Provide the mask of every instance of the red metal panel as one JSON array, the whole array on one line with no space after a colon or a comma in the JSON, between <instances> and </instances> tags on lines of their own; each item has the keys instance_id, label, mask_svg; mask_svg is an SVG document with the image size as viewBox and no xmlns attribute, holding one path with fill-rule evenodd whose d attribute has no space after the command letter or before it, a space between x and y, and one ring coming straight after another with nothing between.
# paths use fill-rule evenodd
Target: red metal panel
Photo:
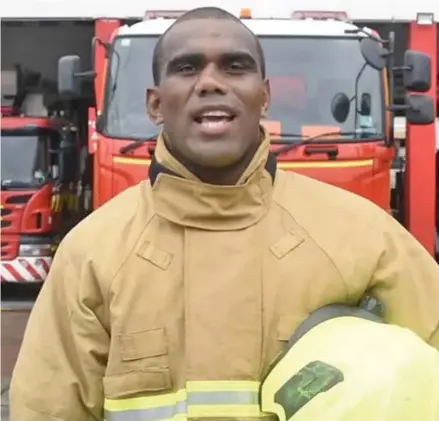
<instances>
[{"instance_id":1,"label":"red metal panel","mask_svg":"<svg viewBox=\"0 0 439 421\"><path fill-rule=\"evenodd\" d=\"M98 43L96 44L95 59L95 70L97 74L95 81L96 104L97 106L96 112L90 109L88 114L89 124L95 126L96 122L95 119L100 111L102 110L104 98L104 87L106 75L106 70L107 62L105 49ZM121 21L117 19L97 19L95 23L95 36L103 42L110 43L115 31L121 25ZM93 208L97 208L99 201L100 193L105 181L101 179L99 171L99 162L97 162L98 156L95 155L93 174ZM95 153L97 145L93 138L89 138L89 153ZM89 135L94 132L94 127L93 130L89 130Z\"/></svg>"},{"instance_id":2,"label":"red metal panel","mask_svg":"<svg viewBox=\"0 0 439 421\"><path fill-rule=\"evenodd\" d=\"M406 147L407 161L406 186L406 209L407 215L406 224L411 233L417 238L433 256L435 252L435 202L436 190L435 157L436 150L435 135L435 123L424 126L407 125L407 143ZM437 91L437 24L429 25L420 25L413 21L409 29L409 48L419 50L429 54L432 59L432 86L428 93L436 99Z\"/></svg>"},{"instance_id":3,"label":"red metal panel","mask_svg":"<svg viewBox=\"0 0 439 421\"><path fill-rule=\"evenodd\" d=\"M98 44L96 45L95 60L95 70L97 74L95 82L95 87L97 106L98 111L102 109L103 95L103 85L106 73L105 72L106 61L105 57L106 53L104 48ZM121 24L120 20L114 19L97 19L95 23L95 36L103 42L110 42L114 32Z\"/></svg>"}]
</instances>

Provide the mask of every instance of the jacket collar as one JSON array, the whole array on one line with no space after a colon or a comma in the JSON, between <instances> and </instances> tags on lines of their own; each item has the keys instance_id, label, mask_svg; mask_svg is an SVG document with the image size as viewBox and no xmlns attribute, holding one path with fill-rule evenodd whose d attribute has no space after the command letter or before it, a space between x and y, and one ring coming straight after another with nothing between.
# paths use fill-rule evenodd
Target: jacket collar
<instances>
[{"instance_id":1,"label":"jacket collar","mask_svg":"<svg viewBox=\"0 0 439 421\"><path fill-rule=\"evenodd\" d=\"M176 224L194 228L216 231L222 231L242 229L257 223L267 212L271 200L276 171L276 158L269 152L270 140L266 131L262 127L264 138L254 157L236 185L232 186L221 186L208 184L201 181L171 155L166 147L162 134L158 139L154 155L149 170L149 176L152 189L154 209L156 214Z\"/></svg>"}]
</instances>

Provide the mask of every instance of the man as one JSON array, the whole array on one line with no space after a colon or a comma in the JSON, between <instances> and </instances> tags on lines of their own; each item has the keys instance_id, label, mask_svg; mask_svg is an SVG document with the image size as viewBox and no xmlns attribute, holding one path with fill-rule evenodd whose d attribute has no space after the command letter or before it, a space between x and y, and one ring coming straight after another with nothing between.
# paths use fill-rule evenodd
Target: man
<instances>
[{"instance_id":1,"label":"man","mask_svg":"<svg viewBox=\"0 0 439 421\"><path fill-rule=\"evenodd\" d=\"M11 421L74 421L101 420L114 421L142 420L157 421L179 416L194 418L247 419L261 416L258 400L259 383L291 334L310 312L328 304L340 302L356 305L366 292L385 303L387 321L409 328L438 349L439 345L439 268L430 255L392 218L365 199L308 178L278 170L274 159L269 153L269 137L258 125L269 106L270 92L265 76L263 53L257 39L238 20L221 9L203 8L185 14L162 36L154 56L155 87L147 91L147 109L152 120L163 125L163 136L159 139L148 179L122 193L75 227L60 245L49 275L32 312L11 383Z\"/></svg>"}]
</instances>

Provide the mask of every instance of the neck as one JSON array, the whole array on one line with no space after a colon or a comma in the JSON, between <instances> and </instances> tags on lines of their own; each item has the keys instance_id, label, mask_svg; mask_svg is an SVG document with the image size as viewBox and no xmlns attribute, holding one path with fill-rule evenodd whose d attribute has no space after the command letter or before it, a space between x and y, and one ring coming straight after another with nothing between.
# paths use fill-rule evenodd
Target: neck
<instances>
[{"instance_id":1,"label":"neck","mask_svg":"<svg viewBox=\"0 0 439 421\"><path fill-rule=\"evenodd\" d=\"M227 167L215 168L211 168L201 167L197 164L191 163L185 160L177 153L168 148L174 157L176 159L180 162L193 174L201 181L204 183L214 185L236 185L238 181L250 163L261 143L255 143L253 147L237 162Z\"/></svg>"},{"instance_id":2,"label":"neck","mask_svg":"<svg viewBox=\"0 0 439 421\"><path fill-rule=\"evenodd\" d=\"M172 172L186 179L198 182L206 185L219 186L231 186L245 183L250 176L261 167L263 168L266 163L269 152L270 140L268 135L262 126L259 142L255 143L239 162L226 168L212 169L201 168L197 165L183 161L181 157L174 151L171 152L167 145L163 131L159 136L155 150L155 160Z\"/></svg>"}]
</instances>

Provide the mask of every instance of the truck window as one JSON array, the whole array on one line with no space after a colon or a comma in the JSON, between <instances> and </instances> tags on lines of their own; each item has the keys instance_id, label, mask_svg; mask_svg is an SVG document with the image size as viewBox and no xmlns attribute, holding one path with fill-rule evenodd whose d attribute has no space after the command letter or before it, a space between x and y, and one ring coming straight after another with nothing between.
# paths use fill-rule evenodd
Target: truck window
<instances>
[{"instance_id":1,"label":"truck window","mask_svg":"<svg viewBox=\"0 0 439 421\"><path fill-rule=\"evenodd\" d=\"M265 54L267 73L271 83L272 101L269 111L268 119L279 123L282 133L298 133L307 134L306 130L331 127L345 131L356 131L361 134L369 134L372 138L384 136L384 104L383 83L381 73L367 66L358 80L357 98L366 92L371 98L371 115L363 116L355 111L354 100L348 118L342 125L336 122L331 113L331 102L335 94L341 92L352 98L356 92L356 79L364 63L359 46L359 40L355 38L301 37L289 37L260 36L260 40ZM109 78L107 86L105 114L106 118L106 131L110 137L126 139L141 139L156 134L157 128L147 117L145 105L145 94L147 87L153 86L151 67L152 53L158 37L137 36L115 39L115 54L111 56Z\"/></svg>"},{"instance_id":2,"label":"truck window","mask_svg":"<svg viewBox=\"0 0 439 421\"><path fill-rule=\"evenodd\" d=\"M306 37L295 38L289 37L260 37L266 61L267 71L272 89L272 100L267 120L280 121L282 133L304 133L305 128L333 127L345 131L357 131L361 134L367 133L374 137L382 137L384 130L384 97L382 75L367 65L358 80L358 89L356 93L356 78L365 62L361 54L358 39L350 38ZM371 99L371 115L363 116L355 112L355 101L353 101L348 119L341 125L333 117L331 111L331 102L335 94L340 92L352 99L357 92L358 102L356 108L360 108L360 99L363 94L369 94Z\"/></svg>"},{"instance_id":3,"label":"truck window","mask_svg":"<svg viewBox=\"0 0 439 421\"><path fill-rule=\"evenodd\" d=\"M21 135L8 133L7 135L2 131L0 144L1 150L1 184L2 188L11 188L18 187L29 188L36 187L42 184L46 181L48 168L47 149L47 137L35 135Z\"/></svg>"}]
</instances>

